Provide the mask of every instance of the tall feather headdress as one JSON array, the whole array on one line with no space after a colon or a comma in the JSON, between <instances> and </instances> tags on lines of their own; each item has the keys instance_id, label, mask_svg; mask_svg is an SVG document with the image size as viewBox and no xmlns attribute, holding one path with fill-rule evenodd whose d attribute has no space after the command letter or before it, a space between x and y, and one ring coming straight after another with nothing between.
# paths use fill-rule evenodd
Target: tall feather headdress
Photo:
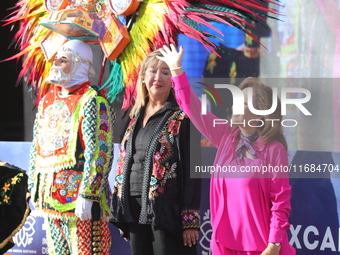
<instances>
[{"instance_id":1,"label":"tall feather headdress","mask_svg":"<svg viewBox=\"0 0 340 255\"><path fill-rule=\"evenodd\" d=\"M276 4L276 1L264 0L171 0L146 0L142 1L134 0L19 0L15 7L15 11L6 19L6 25L15 22L21 23L14 39L15 44L21 52L6 60L24 58L18 81L25 79L27 86L32 89L36 98L36 103L43 97L51 85L45 82L58 45L67 40L80 39L86 42L100 44L110 64L110 76L103 86L107 92L107 97L111 102L124 92L123 109L126 109L133 104L135 85L140 65L149 52L171 43L177 44L177 34L183 34L195 39L202 43L208 51L217 53L217 46L209 39L217 37L206 31L212 29L223 35L208 22L211 21L219 22L236 27L255 39L245 26L266 20L267 13L278 14L275 9L268 8L262 3L267 2Z\"/></svg>"}]
</instances>

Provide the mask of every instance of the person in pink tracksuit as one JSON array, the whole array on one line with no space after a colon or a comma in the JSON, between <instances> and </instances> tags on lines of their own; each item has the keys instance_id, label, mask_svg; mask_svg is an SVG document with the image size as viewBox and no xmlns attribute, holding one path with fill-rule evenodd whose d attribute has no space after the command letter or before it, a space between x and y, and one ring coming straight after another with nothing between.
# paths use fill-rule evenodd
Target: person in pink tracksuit
<instances>
[{"instance_id":1,"label":"person in pink tracksuit","mask_svg":"<svg viewBox=\"0 0 340 255\"><path fill-rule=\"evenodd\" d=\"M247 78L239 86L244 95L244 115L232 115L231 122L239 124L214 125L214 119L218 118L208 111L205 116L200 113L201 103L190 87L187 77L181 66L184 51L181 46L178 51L173 44L160 49L163 55L160 59L167 63L171 71L173 84L179 105L187 114L196 127L217 149L214 166L224 166L234 170L234 172L219 172L215 171L212 175L210 189L210 200L211 218L213 232L210 245L213 255L295 255L295 249L289 244L286 230L290 227L288 220L290 209L291 186L290 186L287 172L288 160L287 145L281 127L280 103L278 100L278 108L271 114L262 116L253 114L248 107L248 91L251 86L254 108L260 110L270 109L272 105L272 89L262 84L255 78ZM271 167L279 170L275 172L267 170ZM247 124L249 120L254 120L251 125ZM255 168L260 171L248 171ZM280 119L274 122L269 119Z\"/></svg>"}]
</instances>

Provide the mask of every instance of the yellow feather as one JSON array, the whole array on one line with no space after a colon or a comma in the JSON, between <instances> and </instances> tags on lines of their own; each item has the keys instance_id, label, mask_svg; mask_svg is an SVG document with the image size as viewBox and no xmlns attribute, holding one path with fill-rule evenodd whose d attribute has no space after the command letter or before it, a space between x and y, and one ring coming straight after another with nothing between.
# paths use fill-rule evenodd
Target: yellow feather
<instances>
[{"instance_id":1,"label":"yellow feather","mask_svg":"<svg viewBox=\"0 0 340 255\"><path fill-rule=\"evenodd\" d=\"M118 58L121 64L124 77L124 84L127 86L131 85L133 81L132 78L137 74L139 66L148 53L151 49L150 40L153 41L156 35L163 25L165 12L166 14L167 7L164 1L156 0L147 0L142 2L141 3L139 9L139 15L130 31L130 36L131 40L130 42Z\"/></svg>"}]
</instances>

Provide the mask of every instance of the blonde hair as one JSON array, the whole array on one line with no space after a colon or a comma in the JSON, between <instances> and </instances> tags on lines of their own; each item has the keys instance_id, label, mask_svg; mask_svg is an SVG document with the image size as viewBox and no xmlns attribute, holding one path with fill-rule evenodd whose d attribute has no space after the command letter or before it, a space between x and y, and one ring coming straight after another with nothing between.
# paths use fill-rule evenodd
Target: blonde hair
<instances>
[{"instance_id":1,"label":"blonde hair","mask_svg":"<svg viewBox=\"0 0 340 255\"><path fill-rule=\"evenodd\" d=\"M157 56L163 57L162 53L158 50L154 50L156 51L151 52L143 61L140 68L136 85L136 98L135 103L130 113L130 118L134 117L140 112L141 108L145 106L147 101L148 101L148 91L145 85L144 80L146 71L149 66L156 63L156 67L159 67L163 62L164 61L158 59Z\"/></svg>"},{"instance_id":2,"label":"blonde hair","mask_svg":"<svg viewBox=\"0 0 340 255\"><path fill-rule=\"evenodd\" d=\"M265 122L263 126L259 128L259 137L261 137L264 144L269 144L274 141L278 141L282 143L287 151L287 143L285 138L283 132L281 125L282 118L281 113L281 103L278 97L277 106L274 112L269 115L265 115L261 116L262 121ZM271 88L263 84L257 78L249 77L242 81L239 87L242 90L249 87L253 88L253 105L255 109L261 110L265 110L269 109L272 105L272 100L273 92ZM279 121L265 121L269 119L279 119Z\"/></svg>"}]
</instances>

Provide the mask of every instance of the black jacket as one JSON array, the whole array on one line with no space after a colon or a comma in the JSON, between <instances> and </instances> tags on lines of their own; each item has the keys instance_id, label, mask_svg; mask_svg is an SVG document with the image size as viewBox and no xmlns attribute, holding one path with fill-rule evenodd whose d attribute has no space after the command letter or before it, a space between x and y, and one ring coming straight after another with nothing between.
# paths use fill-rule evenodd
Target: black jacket
<instances>
[{"instance_id":1,"label":"black jacket","mask_svg":"<svg viewBox=\"0 0 340 255\"><path fill-rule=\"evenodd\" d=\"M190 179L190 147L195 148L199 147L199 137L190 140L190 121L183 111L179 107L174 97L171 95L161 111L162 115L159 123L157 127L154 131L149 142L145 158L142 191L142 207L139 219L139 224L152 224L181 238L183 229L200 229L200 217L199 213L200 201L200 191L201 179ZM125 222L134 222L129 207L129 184L130 170L132 163L132 148L135 126L140 116L131 119L127 128L120 146L120 151L117 166L111 209L111 215L110 222L125 232L127 231Z\"/></svg>"}]
</instances>

